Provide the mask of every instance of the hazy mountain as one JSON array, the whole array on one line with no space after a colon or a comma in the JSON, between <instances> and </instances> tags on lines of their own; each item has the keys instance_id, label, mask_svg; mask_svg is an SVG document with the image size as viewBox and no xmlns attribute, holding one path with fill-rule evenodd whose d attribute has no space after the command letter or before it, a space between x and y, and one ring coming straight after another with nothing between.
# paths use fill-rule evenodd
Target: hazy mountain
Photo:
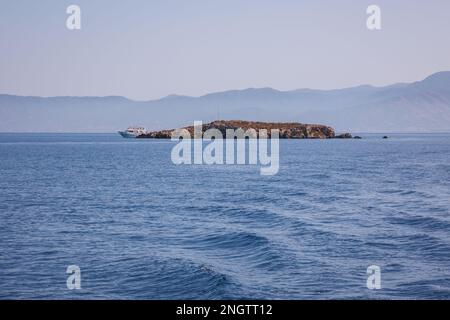
<instances>
[{"instance_id":1,"label":"hazy mountain","mask_svg":"<svg viewBox=\"0 0 450 320\"><path fill-rule=\"evenodd\" d=\"M423 132L450 131L450 72L438 72L421 81L408 84L399 84L383 87L363 86L329 91L305 89L290 91L280 91L270 88L235 90L213 93L198 97L171 95L158 100L139 102L116 96L100 97L28 97L8 95L0 95L0 132L113 132L134 125L141 125L151 129L161 129L189 125L195 120L209 121L219 119L229 120L234 119L268 121L293 121L331 125L338 131L391 132Z\"/></svg>"}]
</instances>

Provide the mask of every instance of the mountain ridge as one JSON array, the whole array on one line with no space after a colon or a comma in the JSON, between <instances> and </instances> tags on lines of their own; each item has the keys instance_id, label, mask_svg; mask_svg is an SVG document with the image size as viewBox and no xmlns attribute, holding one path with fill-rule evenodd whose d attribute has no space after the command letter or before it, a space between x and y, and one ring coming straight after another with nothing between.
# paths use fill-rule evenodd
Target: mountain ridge
<instances>
[{"instance_id":1,"label":"mountain ridge","mask_svg":"<svg viewBox=\"0 0 450 320\"><path fill-rule=\"evenodd\" d=\"M422 80L411 82L398 82L383 86L377 86L369 84L364 84L340 88L328 89L300 88L289 90L282 90L271 87L249 87L242 89L233 89L217 91L197 96L184 95L173 93L159 98L144 100L139 100L120 95L92 96L74 96L70 95L54 96L21 95L6 93L0 93L0 97L3 96L30 98L119 98L134 102L142 102L140 103L159 101L166 99L181 98L201 98L218 94L239 92L262 91L270 91L278 93L314 92L334 92L355 89L367 88L368 89L378 89L396 87L402 87L425 82L439 78L443 78L449 81L450 85L450 71L439 71L428 76Z\"/></svg>"},{"instance_id":2,"label":"mountain ridge","mask_svg":"<svg viewBox=\"0 0 450 320\"><path fill-rule=\"evenodd\" d=\"M231 90L210 93L196 97L180 95L171 95L155 100L139 101L116 95L104 96L63 96L47 97L0 94L0 132L111 132L122 129L132 123L139 123L153 130L182 126L195 120L212 121L218 119L239 119L251 121L291 121L307 123L320 123L334 127L337 131L380 132L435 132L450 131L450 71L442 71L433 74L420 81L409 83L398 83L380 87L369 85L362 85L340 89L324 90L307 88L283 91L268 87Z\"/></svg>"}]
</instances>

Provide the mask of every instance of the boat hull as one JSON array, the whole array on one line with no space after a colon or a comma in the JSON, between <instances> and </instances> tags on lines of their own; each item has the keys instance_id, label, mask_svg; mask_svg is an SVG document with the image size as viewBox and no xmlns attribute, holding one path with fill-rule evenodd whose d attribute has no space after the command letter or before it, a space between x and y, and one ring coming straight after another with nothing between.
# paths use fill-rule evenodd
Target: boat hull
<instances>
[{"instance_id":1,"label":"boat hull","mask_svg":"<svg viewBox=\"0 0 450 320\"><path fill-rule=\"evenodd\" d=\"M137 136L137 135L130 133L126 131L118 131L118 132L122 137L127 138L136 138Z\"/></svg>"}]
</instances>

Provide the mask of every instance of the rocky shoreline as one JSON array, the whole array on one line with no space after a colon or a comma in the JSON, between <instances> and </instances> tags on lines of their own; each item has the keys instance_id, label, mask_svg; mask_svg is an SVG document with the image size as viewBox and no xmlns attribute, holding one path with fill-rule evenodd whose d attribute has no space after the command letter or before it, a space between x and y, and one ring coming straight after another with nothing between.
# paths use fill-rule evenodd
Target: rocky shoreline
<instances>
[{"instance_id":1,"label":"rocky shoreline","mask_svg":"<svg viewBox=\"0 0 450 320\"><path fill-rule=\"evenodd\" d=\"M242 129L245 131L249 129L255 129L257 132L262 129L267 129L269 139L270 137L270 129L278 129L280 139L320 139L343 138L352 138L351 134L346 133L338 136L335 135L335 131L332 127L318 124L289 123L259 122L236 120L219 120L203 124L203 132L209 129L218 129L225 136L227 129L234 129L232 130ZM172 132L176 129L171 129L169 130L164 130L148 132L137 137L138 138L169 139L171 138ZM188 126L181 129L186 129L193 137L194 131L194 126Z\"/></svg>"}]
</instances>

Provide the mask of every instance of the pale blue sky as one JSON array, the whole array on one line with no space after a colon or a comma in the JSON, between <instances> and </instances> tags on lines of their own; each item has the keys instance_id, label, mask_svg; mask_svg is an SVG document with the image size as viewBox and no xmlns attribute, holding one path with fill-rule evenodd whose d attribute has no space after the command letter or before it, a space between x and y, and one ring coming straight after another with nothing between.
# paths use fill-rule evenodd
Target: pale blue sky
<instances>
[{"instance_id":1,"label":"pale blue sky","mask_svg":"<svg viewBox=\"0 0 450 320\"><path fill-rule=\"evenodd\" d=\"M211 92L252 87L273 87L282 91L304 87L323 89L339 88L362 84L382 85L419 80L434 72L450 69L450 1L446 0L371 0L317 0L313 1L218 0L132 0L126 1L78 0L0 1L0 93L47 96L64 95L120 95L139 100L154 99L170 94L200 95ZM82 9L82 31L69 31L66 27L66 6L77 3ZM366 9L369 4L378 4L382 10L382 31L369 31L366 27Z\"/></svg>"}]
</instances>

